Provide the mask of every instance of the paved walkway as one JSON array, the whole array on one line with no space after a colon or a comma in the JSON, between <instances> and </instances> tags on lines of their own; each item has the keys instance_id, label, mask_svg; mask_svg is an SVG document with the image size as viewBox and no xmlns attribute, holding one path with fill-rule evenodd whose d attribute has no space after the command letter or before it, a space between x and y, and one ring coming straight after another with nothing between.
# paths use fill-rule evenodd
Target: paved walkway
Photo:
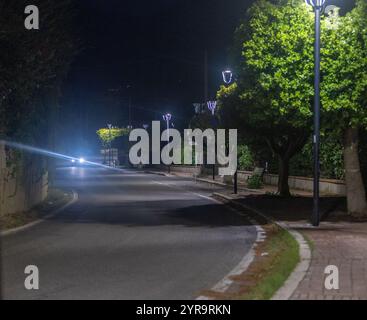
<instances>
[{"instance_id":1,"label":"paved walkway","mask_svg":"<svg viewBox=\"0 0 367 320\"><path fill-rule=\"evenodd\" d=\"M275 219L284 222L307 237L310 241L312 245L312 258L310 267L305 276L290 299L297 300L367 300L367 222L363 223L335 222L322 222L319 228L310 227L308 223L299 212L304 211L308 212L311 208L299 208L296 213L294 205L285 210L285 216L289 217L291 221L284 221L284 217L276 213L276 211L282 211L287 208L279 206L279 203L274 204L272 208L261 203L258 209L266 214L270 214L275 213ZM330 265L335 265L339 271L339 290L327 290L325 287L325 268ZM261 191L244 190L241 184L239 194L234 197L240 200L245 200L251 207L252 203L246 200L246 196L257 194L258 195L273 191L271 186L265 186ZM291 190L292 194L307 198L313 195L309 192L305 192L297 190ZM205 177L203 180L211 181L210 177ZM230 188L227 193L231 194ZM298 218L294 219L298 213Z\"/></svg>"},{"instance_id":2,"label":"paved walkway","mask_svg":"<svg viewBox=\"0 0 367 320\"><path fill-rule=\"evenodd\" d=\"M332 223L324 222L319 229L312 229L296 228L309 238L313 243L312 259L310 267L304 279L293 294L292 299L297 300L310 300L359 299L367 299L367 223ZM339 290L327 290L324 284L326 276L324 272L327 265L334 265L338 267L339 271Z\"/></svg>"}]
</instances>

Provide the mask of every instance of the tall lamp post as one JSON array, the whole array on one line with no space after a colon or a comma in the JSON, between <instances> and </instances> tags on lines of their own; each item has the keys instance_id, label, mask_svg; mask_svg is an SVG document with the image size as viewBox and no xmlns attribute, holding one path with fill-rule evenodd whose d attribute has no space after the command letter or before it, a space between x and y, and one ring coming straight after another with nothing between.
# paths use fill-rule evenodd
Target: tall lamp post
<instances>
[{"instance_id":1,"label":"tall lamp post","mask_svg":"<svg viewBox=\"0 0 367 320\"><path fill-rule=\"evenodd\" d=\"M320 26L321 22L321 14L326 0L305 0L307 4L312 6L314 8L315 16L315 40L314 57L315 61L314 88L314 134L313 138L314 152L314 165L313 200L313 210L312 217L311 221L313 226L319 226L320 222L319 197L319 190L320 168L319 158L320 140L320 36L321 30Z\"/></svg>"},{"instance_id":2,"label":"tall lamp post","mask_svg":"<svg viewBox=\"0 0 367 320\"><path fill-rule=\"evenodd\" d=\"M209 110L211 111L212 115L212 125L214 130L216 130L216 125L215 112L217 105L217 101L208 101L207 104ZM212 166L212 179L215 180L215 162ZM216 153L216 150L215 151Z\"/></svg>"},{"instance_id":3,"label":"tall lamp post","mask_svg":"<svg viewBox=\"0 0 367 320\"><path fill-rule=\"evenodd\" d=\"M109 134L109 153L108 160L109 158L108 165L111 166L111 152L112 142L111 137L112 139L111 134L112 124L108 124Z\"/></svg>"},{"instance_id":4,"label":"tall lamp post","mask_svg":"<svg viewBox=\"0 0 367 320\"><path fill-rule=\"evenodd\" d=\"M169 130L170 126L170 122L172 118L172 115L169 113L163 115L163 119L166 123L167 127L167 143L169 143L170 137ZM170 165L168 165L168 173L170 173Z\"/></svg>"},{"instance_id":5,"label":"tall lamp post","mask_svg":"<svg viewBox=\"0 0 367 320\"><path fill-rule=\"evenodd\" d=\"M233 72L229 69L227 69L222 72L223 82L227 85L231 84L233 79ZM238 171L236 170L234 174L234 183L233 181L234 189L234 194L237 194L238 192Z\"/></svg>"}]
</instances>

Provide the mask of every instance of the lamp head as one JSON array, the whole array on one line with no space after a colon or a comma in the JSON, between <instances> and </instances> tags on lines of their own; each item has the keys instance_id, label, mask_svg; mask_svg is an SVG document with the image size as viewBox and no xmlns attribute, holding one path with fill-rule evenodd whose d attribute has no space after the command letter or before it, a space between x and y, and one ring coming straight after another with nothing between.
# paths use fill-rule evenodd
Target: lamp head
<instances>
[{"instance_id":1,"label":"lamp head","mask_svg":"<svg viewBox=\"0 0 367 320\"><path fill-rule=\"evenodd\" d=\"M166 121L170 121L172 119L172 115L170 113L166 113L168 114L163 115L163 119Z\"/></svg>"},{"instance_id":2,"label":"lamp head","mask_svg":"<svg viewBox=\"0 0 367 320\"><path fill-rule=\"evenodd\" d=\"M233 74L231 70L228 69L224 71L223 70L222 75L224 83L229 84L231 83L233 78Z\"/></svg>"},{"instance_id":3,"label":"lamp head","mask_svg":"<svg viewBox=\"0 0 367 320\"><path fill-rule=\"evenodd\" d=\"M319 8L323 7L326 1L327 0L305 0L306 4L307 4L315 8Z\"/></svg>"},{"instance_id":4,"label":"lamp head","mask_svg":"<svg viewBox=\"0 0 367 320\"><path fill-rule=\"evenodd\" d=\"M208 109L212 112L213 116L215 114L215 110L217 105L217 101L208 101L207 103Z\"/></svg>"}]
</instances>

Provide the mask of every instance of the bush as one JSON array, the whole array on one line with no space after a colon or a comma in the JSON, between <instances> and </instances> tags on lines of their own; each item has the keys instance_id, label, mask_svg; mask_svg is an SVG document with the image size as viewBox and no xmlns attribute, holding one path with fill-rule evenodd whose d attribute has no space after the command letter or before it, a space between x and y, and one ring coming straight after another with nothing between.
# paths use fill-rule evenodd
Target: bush
<instances>
[{"instance_id":1,"label":"bush","mask_svg":"<svg viewBox=\"0 0 367 320\"><path fill-rule=\"evenodd\" d=\"M341 143L332 137L324 137L321 139L320 150L320 169L321 177L325 178L336 179L343 179L344 175L343 152ZM293 158L292 158L290 166L290 174L298 176L306 176L313 177L313 147L312 140L305 145L302 151Z\"/></svg>"},{"instance_id":2,"label":"bush","mask_svg":"<svg viewBox=\"0 0 367 320\"><path fill-rule=\"evenodd\" d=\"M238 165L240 170L251 170L253 169L254 159L253 155L248 146L246 145L239 145L238 148Z\"/></svg>"},{"instance_id":3,"label":"bush","mask_svg":"<svg viewBox=\"0 0 367 320\"><path fill-rule=\"evenodd\" d=\"M253 189L261 189L263 185L262 178L260 175L253 175L248 179L247 184L248 188Z\"/></svg>"}]
</instances>

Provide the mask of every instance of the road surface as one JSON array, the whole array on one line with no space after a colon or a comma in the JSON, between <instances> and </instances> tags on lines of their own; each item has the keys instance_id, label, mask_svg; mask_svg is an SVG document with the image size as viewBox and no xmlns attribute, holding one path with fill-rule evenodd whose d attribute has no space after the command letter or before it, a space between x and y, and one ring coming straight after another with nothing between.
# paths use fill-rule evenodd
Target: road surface
<instances>
[{"instance_id":1,"label":"road surface","mask_svg":"<svg viewBox=\"0 0 367 320\"><path fill-rule=\"evenodd\" d=\"M123 170L117 172L98 168L65 168L58 169L58 186L75 189L79 195L79 200L60 214L42 223L18 233L1 238L2 299L194 299L200 295L201 290L210 289L237 265L250 249L256 237L256 229L242 217L223 205L215 202L208 198L216 187L194 182L188 179L168 177ZM26 290L24 286L25 275L24 270L27 265L36 265L39 270L39 290Z\"/></svg>"}]
</instances>

